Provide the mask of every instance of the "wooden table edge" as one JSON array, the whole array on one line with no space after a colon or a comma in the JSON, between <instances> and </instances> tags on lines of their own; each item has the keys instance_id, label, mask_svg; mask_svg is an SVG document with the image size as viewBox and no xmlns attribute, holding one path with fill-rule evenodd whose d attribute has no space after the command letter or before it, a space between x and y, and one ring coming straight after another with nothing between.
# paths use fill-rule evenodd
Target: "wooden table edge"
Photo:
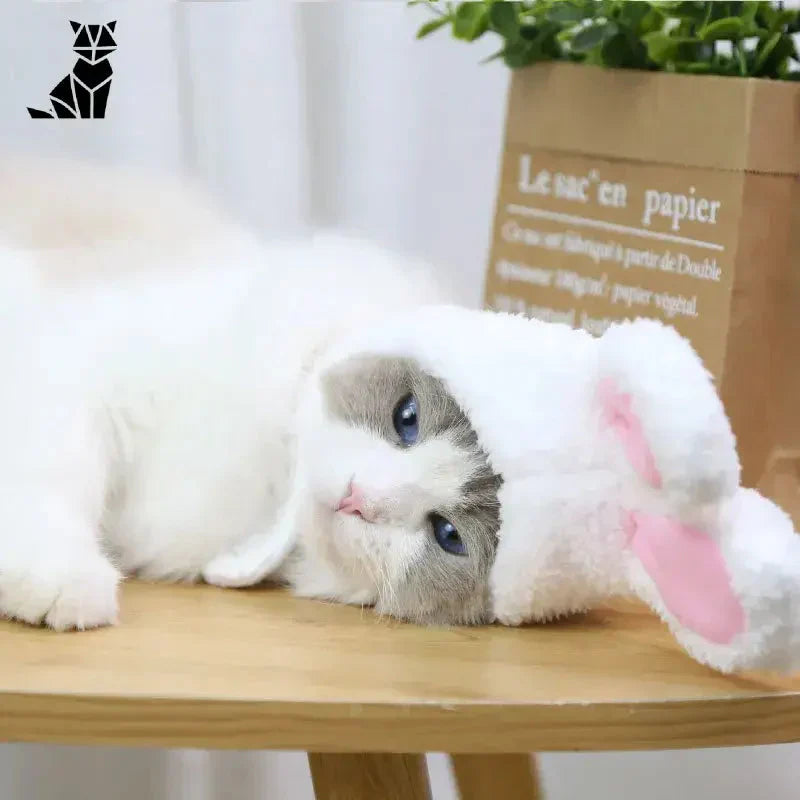
<instances>
[{"instance_id":1,"label":"wooden table edge","mask_svg":"<svg viewBox=\"0 0 800 800\"><path fill-rule=\"evenodd\" d=\"M179 698L0 692L0 741L171 748L301 750L319 752L409 752L413 742L413 752L482 753L525 753L537 751L620 751L757 745L800 742L800 691L740 697L660 701L499 704L484 702L375 703Z\"/></svg>"}]
</instances>

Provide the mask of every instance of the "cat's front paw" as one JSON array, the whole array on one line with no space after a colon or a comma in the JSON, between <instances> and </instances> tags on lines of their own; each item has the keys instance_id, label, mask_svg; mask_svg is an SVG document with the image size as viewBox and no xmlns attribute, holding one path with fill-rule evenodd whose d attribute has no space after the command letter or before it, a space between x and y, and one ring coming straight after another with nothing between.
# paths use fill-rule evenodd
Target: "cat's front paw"
<instances>
[{"instance_id":1,"label":"cat's front paw","mask_svg":"<svg viewBox=\"0 0 800 800\"><path fill-rule=\"evenodd\" d=\"M233 548L220 554L209 562L201 573L205 583L227 588L239 588L255 585L276 574L291 551L295 538L295 529L292 524L286 523L266 532L254 535L244 540Z\"/></svg>"},{"instance_id":2,"label":"cat's front paw","mask_svg":"<svg viewBox=\"0 0 800 800\"><path fill-rule=\"evenodd\" d=\"M221 555L213 559L204 569L202 573L203 580L207 583L224 588L239 588L253 585L263 579L260 562L255 561L243 552L232 551Z\"/></svg>"},{"instance_id":3,"label":"cat's front paw","mask_svg":"<svg viewBox=\"0 0 800 800\"><path fill-rule=\"evenodd\" d=\"M82 630L115 624L118 617L118 585L122 576L101 554L93 554L85 560L66 563L43 562L29 568L5 572L0 583L0 615L36 625L44 624L58 631L74 629Z\"/></svg>"}]
</instances>

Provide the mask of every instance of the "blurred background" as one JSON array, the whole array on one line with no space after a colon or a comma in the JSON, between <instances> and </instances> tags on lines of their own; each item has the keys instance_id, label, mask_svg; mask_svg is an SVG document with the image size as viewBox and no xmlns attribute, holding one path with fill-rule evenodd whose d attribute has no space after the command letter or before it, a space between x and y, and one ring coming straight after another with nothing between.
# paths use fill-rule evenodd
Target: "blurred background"
<instances>
[{"instance_id":1,"label":"blurred background","mask_svg":"<svg viewBox=\"0 0 800 800\"><path fill-rule=\"evenodd\" d=\"M403 0L292 3L275 0L53 2L49 0L2 0L0 11L0 154L67 155L198 178L231 213L267 236L331 225L359 232L394 248L440 262L474 304L480 302L503 129L507 71L500 63L478 64L493 48L490 40L465 47L442 36L417 43L415 31L425 18L424 9L408 9ZM101 800L263 798L311 799L313 795L304 755L141 751L0 745L0 799ZM730 750L629 754L547 754L540 759L548 800L644 798L662 800L672 797L789 800L798 796L800 745ZM48 93L73 66L71 18L96 24L117 20L113 81L106 119L54 123L29 119L26 107L49 108ZM444 756L430 757L434 796L449 800L455 796Z\"/></svg>"},{"instance_id":2,"label":"blurred background","mask_svg":"<svg viewBox=\"0 0 800 800\"><path fill-rule=\"evenodd\" d=\"M444 41L415 42L416 27L427 18L424 9L408 9L404 2L174 2L147 0L87 3L4 0L0 6L0 50L4 69L0 77L0 148L79 157L198 176L231 211L266 234L281 233L313 225L339 225L399 248L452 265L478 302L490 232L494 182L502 135L507 71L498 65L478 67L486 47L448 46ZM105 120L70 120L68 124L29 119L26 107L49 108L48 93L73 65L71 17L96 23L117 19L113 82Z\"/></svg>"}]
</instances>

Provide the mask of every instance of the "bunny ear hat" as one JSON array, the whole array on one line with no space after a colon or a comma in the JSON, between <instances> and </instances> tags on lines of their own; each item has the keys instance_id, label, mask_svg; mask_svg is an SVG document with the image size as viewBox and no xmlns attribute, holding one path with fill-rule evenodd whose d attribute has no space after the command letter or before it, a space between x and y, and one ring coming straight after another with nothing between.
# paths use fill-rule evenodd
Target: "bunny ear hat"
<instances>
[{"instance_id":1,"label":"bunny ear hat","mask_svg":"<svg viewBox=\"0 0 800 800\"><path fill-rule=\"evenodd\" d=\"M494 471L501 475L501 526L490 580L494 617L506 624L540 621L587 609L613 595L636 595L658 613L684 648L697 660L719 670L759 669L800 670L800 541L787 514L756 492L741 488L739 463L730 424L711 379L692 347L672 328L648 319L612 325L600 339L571 328L510 315L451 307L427 307L397 314L344 338L328 356L371 354L410 358L443 382L468 416Z\"/></svg>"}]
</instances>

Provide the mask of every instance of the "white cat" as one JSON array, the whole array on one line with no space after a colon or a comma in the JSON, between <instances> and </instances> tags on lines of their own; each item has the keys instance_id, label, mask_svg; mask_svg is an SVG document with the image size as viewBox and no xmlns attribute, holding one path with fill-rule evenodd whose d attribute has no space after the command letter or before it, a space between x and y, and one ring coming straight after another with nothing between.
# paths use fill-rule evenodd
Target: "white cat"
<instances>
[{"instance_id":1,"label":"white cat","mask_svg":"<svg viewBox=\"0 0 800 800\"><path fill-rule=\"evenodd\" d=\"M225 250L239 229L205 192L194 184L157 173L58 158L0 154L0 238L12 245L35 251L36 259L46 283L63 286L78 285L156 269L183 270L197 259L209 261L215 251L222 264Z\"/></svg>"},{"instance_id":2,"label":"white cat","mask_svg":"<svg viewBox=\"0 0 800 800\"><path fill-rule=\"evenodd\" d=\"M466 417L437 380L401 358L342 364L309 382L318 358L347 329L396 310L446 299L427 269L361 242L334 236L265 246L243 234L230 233L199 264L196 250L184 270L174 259L104 285L92 283L68 290L40 285L33 255L10 245L0 249L0 366L4 386L0 399L0 614L57 629L95 627L117 620L117 584L124 574L151 579L231 581L225 558L254 542L275 542L267 554L300 594L376 605L384 612L424 621L477 621L488 616L487 583L498 525L497 477L491 472ZM299 501L308 517L299 542L287 535L280 520L296 515ZM307 463L296 465L298 428L305 430ZM116 244L118 258L128 258L125 241ZM106 244L104 257L112 258L116 249Z\"/></svg>"},{"instance_id":3,"label":"white cat","mask_svg":"<svg viewBox=\"0 0 800 800\"><path fill-rule=\"evenodd\" d=\"M68 234L59 249L0 247L0 614L61 629L101 626L117 619L117 586L121 575L241 586L269 577L287 581L297 594L375 606L378 611L424 623L524 622L590 608L612 593L634 593L661 615L692 656L719 669L797 667L799 657L800 543L786 514L756 492L742 489L733 433L710 377L692 347L673 330L649 319L614 326L598 339L569 327L439 305L454 294L438 287L429 268L354 240L332 236L265 246L232 227L209 232L189 245L167 233L182 209L168 209L161 230L125 206L136 194L119 196L116 214L82 245L70 240L76 228L69 209L53 205Z\"/></svg>"}]
</instances>

